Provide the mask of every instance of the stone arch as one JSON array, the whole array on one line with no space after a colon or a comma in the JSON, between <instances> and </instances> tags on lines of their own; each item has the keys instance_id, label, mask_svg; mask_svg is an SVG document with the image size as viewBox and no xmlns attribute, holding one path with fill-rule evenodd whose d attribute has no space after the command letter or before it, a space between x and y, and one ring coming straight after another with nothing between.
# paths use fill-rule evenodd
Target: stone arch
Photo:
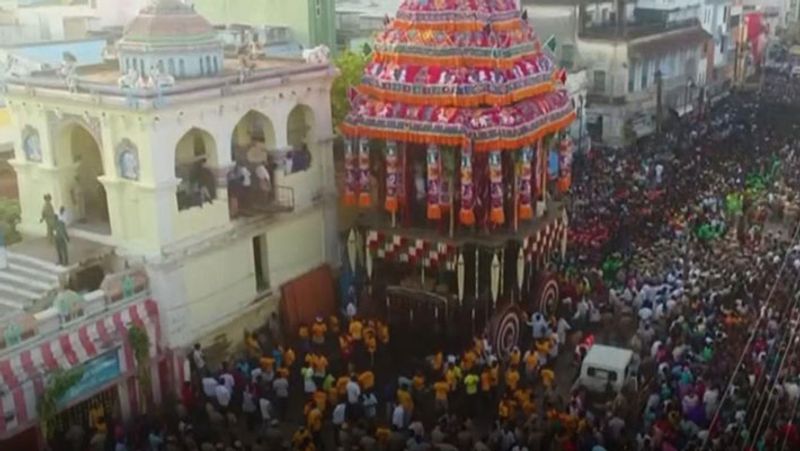
<instances>
[{"instance_id":1,"label":"stone arch","mask_svg":"<svg viewBox=\"0 0 800 451\"><path fill-rule=\"evenodd\" d=\"M286 125L287 129L287 141L289 146L293 148L300 148L303 144L310 145L310 138L314 135L314 131L316 119L314 111L310 106L303 104L297 104L291 111L288 116Z\"/></svg>"},{"instance_id":2,"label":"stone arch","mask_svg":"<svg viewBox=\"0 0 800 451\"><path fill-rule=\"evenodd\" d=\"M255 110L251 110L244 114L234 127L231 138L231 157L233 161L240 161L247 158L249 153L259 153L263 152L264 159L267 151L275 149L276 145L276 140L275 129L272 121L267 115ZM250 159L254 159L252 155Z\"/></svg>"},{"instance_id":3,"label":"stone arch","mask_svg":"<svg viewBox=\"0 0 800 451\"><path fill-rule=\"evenodd\" d=\"M52 146L54 150L54 160L68 188L68 194L63 198L70 217L70 222L87 223L92 232L110 233L108 206L105 188L99 179L105 175L104 156L102 150L101 141L89 126L79 119L70 119L62 123Z\"/></svg>"},{"instance_id":4,"label":"stone arch","mask_svg":"<svg viewBox=\"0 0 800 451\"><path fill-rule=\"evenodd\" d=\"M312 165L312 151L314 138L315 116L313 111L309 106L302 104L298 104L292 109L287 118L286 131L287 142L290 148L290 150L285 161L285 169L287 173L292 173L304 171L310 169Z\"/></svg>"},{"instance_id":5,"label":"stone arch","mask_svg":"<svg viewBox=\"0 0 800 451\"><path fill-rule=\"evenodd\" d=\"M179 183L177 190L178 208L182 210L194 207L201 207L204 203L216 200L216 171L219 164L218 151L216 141L208 131L194 127L187 131L176 143L174 163L175 167L175 176Z\"/></svg>"}]
</instances>

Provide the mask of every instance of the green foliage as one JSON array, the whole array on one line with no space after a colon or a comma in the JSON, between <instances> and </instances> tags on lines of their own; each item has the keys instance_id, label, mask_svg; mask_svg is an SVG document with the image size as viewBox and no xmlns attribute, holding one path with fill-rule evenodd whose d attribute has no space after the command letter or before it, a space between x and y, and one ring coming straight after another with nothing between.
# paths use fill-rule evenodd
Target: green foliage
<instances>
[{"instance_id":1,"label":"green foliage","mask_svg":"<svg viewBox=\"0 0 800 451\"><path fill-rule=\"evenodd\" d=\"M59 409L58 403L65 394L76 384L80 381L84 373L82 366L68 370L57 370L50 374L47 385L38 402L37 406L38 414L43 435L48 439L52 438L56 428L55 422Z\"/></svg>"},{"instance_id":2,"label":"green foliage","mask_svg":"<svg viewBox=\"0 0 800 451\"><path fill-rule=\"evenodd\" d=\"M147 401L151 392L150 361L150 356L149 352L150 344L149 336L145 330L133 324L128 331L128 338L135 357L137 370L137 376L143 396L143 410L147 411Z\"/></svg>"},{"instance_id":3,"label":"green foliage","mask_svg":"<svg viewBox=\"0 0 800 451\"><path fill-rule=\"evenodd\" d=\"M0 198L0 230L2 230L7 245L13 244L21 240L21 236L17 230L17 225L20 220L20 207L18 201L11 199Z\"/></svg>"},{"instance_id":4,"label":"green foliage","mask_svg":"<svg viewBox=\"0 0 800 451\"><path fill-rule=\"evenodd\" d=\"M340 72L339 76L334 81L331 92L331 101L334 126L337 127L345 118L350 109L348 94L349 89L356 86L360 83L363 72L368 59L367 54L348 51L339 55L335 63Z\"/></svg>"}]
</instances>

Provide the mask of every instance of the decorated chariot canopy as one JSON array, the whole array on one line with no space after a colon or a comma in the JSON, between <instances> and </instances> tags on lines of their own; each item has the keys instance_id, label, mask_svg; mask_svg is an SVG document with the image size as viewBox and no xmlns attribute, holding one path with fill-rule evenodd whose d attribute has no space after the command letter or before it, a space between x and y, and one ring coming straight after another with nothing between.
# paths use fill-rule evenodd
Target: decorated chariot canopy
<instances>
[{"instance_id":1,"label":"decorated chariot canopy","mask_svg":"<svg viewBox=\"0 0 800 451\"><path fill-rule=\"evenodd\" d=\"M535 33L513 0L404 0L395 18L376 39L372 58L365 69L362 83L351 95L352 110L340 128L347 136L411 143L466 147L479 151L518 150L568 126L575 118L571 97L561 87L565 79L565 72L557 68L550 54L543 51Z\"/></svg>"}]
</instances>

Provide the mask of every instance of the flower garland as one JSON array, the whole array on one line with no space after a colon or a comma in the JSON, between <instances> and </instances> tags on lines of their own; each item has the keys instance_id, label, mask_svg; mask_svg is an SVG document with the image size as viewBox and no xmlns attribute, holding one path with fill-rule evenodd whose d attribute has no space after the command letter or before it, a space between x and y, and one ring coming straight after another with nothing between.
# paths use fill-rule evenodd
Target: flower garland
<instances>
[{"instance_id":1,"label":"flower garland","mask_svg":"<svg viewBox=\"0 0 800 451\"><path fill-rule=\"evenodd\" d=\"M427 150L427 200L428 204L427 211L427 217L431 220L437 220L441 219L440 193L441 159L439 148L436 145L430 144Z\"/></svg>"},{"instance_id":2,"label":"flower garland","mask_svg":"<svg viewBox=\"0 0 800 451\"><path fill-rule=\"evenodd\" d=\"M492 151L489 156L490 201L490 220L493 224L500 225L504 224L505 220L503 200L503 182L502 159L502 151Z\"/></svg>"},{"instance_id":3,"label":"flower garland","mask_svg":"<svg viewBox=\"0 0 800 451\"><path fill-rule=\"evenodd\" d=\"M459 214L460 222L466 226L471 226L475 224L474 201L475 203L475 190L473 178L472 151L471 145L467 145L462 148L461 157L461 165L460 169L461 175L461 184L460 188L461 198L461 206Z\"/></svg>"},{"instance_id":4,"label":"flower garland","mask_svg":"<svg viewBox=\"0 0 800 451\"><path fill-rule=\"evenodd\" d=\"M399 164L397 143L394 141L388 141L386 145L386 190L385 209L391 213L396 213L398 209L398 191L400 184L400 179Z\"/></svg>"},{"instance_id":5,"label":"flower garland","mask_svg":"<svg viewBox=\"0 0 800 451\"><path fill-rule=\"evenodd\" d=\"M521 165L520 169L519 192L519 218L522 220L528 220L533 218L532 196L532 182L533 172L532 168L533 150L527 146L520 150L520 159Z\"/></svg>"},{"instance_id":6,"label":"flower garland","mask_svg":"<svg viewBox=\"0 0 800 451\"><path fill-rule=\"evenodd\" d=\"M345 154L344 158L345 170L345 185L344 204L347 206L354 206L356 203L357 180L356 165L356 158L353 147L353 140L348 138L345 142Z\"/></svg>"},{"instance_id":7,"label":"flower garland","mask_svg":"<svg viewBox=\"0 0 800 451\"><path fill-rule=\"evenodd\" d=\"M358 168L360 193L358 199L358 203L360 207L369 207L372 203L370 192L370 178L369 171L370 167L369 150L369 143L367 139L360 139L359 142Z\"/></svg>"}]
</instances>

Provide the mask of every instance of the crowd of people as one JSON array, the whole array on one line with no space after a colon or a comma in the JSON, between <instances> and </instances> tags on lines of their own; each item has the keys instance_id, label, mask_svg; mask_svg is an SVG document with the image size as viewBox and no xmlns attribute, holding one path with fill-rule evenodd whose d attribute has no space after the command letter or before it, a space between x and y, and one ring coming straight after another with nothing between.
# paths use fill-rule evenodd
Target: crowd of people
<instances>
[{"instance_id":1,"label":"crowd of people","mask_svg":"<svg viewBox=\"0 0 800 451\"><path fill-rule=\"evenodd\" d=\"M770 104L751 95L733 95L692 121L678 125L659 138L625 150L587 153L576 165L570 224L571 250L567 259L558 263L563 298L557 316L531 315L530 332L510 355L500 359L482 336L456 356L433 350L428 360L407 368L391 358L389 326L376 318L360 318L354 310L300 327L298 342L286 343L274 317L260 333L246 333L243 354L212 368L199 345L191 354L192 377L175 403L159 419L141 418L133 428L113 436L114 450L387 450L585 450L800 449L800 433L795 425L800 399L800 361L796 328L800 321L795 287L800 276L800 237L795 231L799 141L790 117L772 113ZM578 364L589 344L580 337L596 333L598 340L633 349L639 362L638 383L598 401L583 387L572 388L574 366L562 365L579 342Z\"/></svg>"}]
</instances>

